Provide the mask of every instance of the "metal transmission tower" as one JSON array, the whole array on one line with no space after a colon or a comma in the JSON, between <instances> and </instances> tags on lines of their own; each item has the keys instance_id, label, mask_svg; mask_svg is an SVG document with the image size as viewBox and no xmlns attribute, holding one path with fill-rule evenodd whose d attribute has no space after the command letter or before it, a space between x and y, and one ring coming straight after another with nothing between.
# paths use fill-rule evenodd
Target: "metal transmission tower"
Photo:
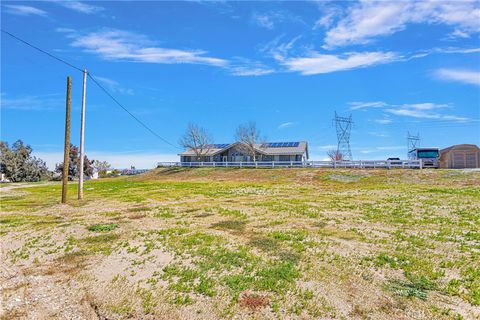
<instances>
[{"instance_id":1,"label":"metal transmission tower","mask_svg":"<svg viewBox=\"0 0 480 320\"><path fill-rule=\"evenodd\" d=\"M407 153L412 150L420 146L420 136L418 132L417 135L412 135L408 130L407 135Z\"/></svg>"},{"instance_id":2,"label":"metal transmission tower","mask_svg":"<svg viewBox=\"0 0 480 320\"><path fill-rule=\"evenodd\" d=\"M353 160L350 146L350 142L351 128L353 123L351 113L349 117L339 117L335 111L335 118L334 118L337 136L337 154L341 155L343 160L347 160L351 161Z\"/></svg>"}]
</instances>

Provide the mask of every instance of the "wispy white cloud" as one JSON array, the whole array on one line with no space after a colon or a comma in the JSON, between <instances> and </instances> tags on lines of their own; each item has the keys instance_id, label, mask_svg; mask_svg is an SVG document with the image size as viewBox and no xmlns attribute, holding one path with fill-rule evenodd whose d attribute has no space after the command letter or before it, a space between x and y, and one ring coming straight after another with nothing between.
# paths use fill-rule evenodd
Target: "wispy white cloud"
<instances>
[{"instance_id":1,"label":"wispy white cloud","mask_svg":"<svg viewBox=\"0 0 480 320\"><path fill-rule=\"evenodd\" d=\"M59 27L55 29L56 32L68 34L74 34L75 32L75 30L71 28Z\"/></svg>"},{"instance_id":2,"label":"wispy white cloud","mask_svg":"<svg viewBox=\"0 0 480 320\"><path fill-rule=\"evenodd\" d=\"M287 21L291 22L304 23L301 17L295 15L287 11L271 10L263 13L257 12L252 12L251 19L252 23L266 29L272 30L279 24L283 22Z\"/></svg>"},{"instance_id":3,"label":"wispy white cloud","mask_svg":"<svg viewBox=\"0 0 480 320\"><path fill-rule=\"evenodd\" d=\"M391 114L399 116L404 116L425 119L452 120L450 121L465 121L469 118L452 115L447 115L439 113L438 110L448 108L452 108L452 106L446 104L424 103L420 103L418 104L406 104L395 106L390 106L384 110Z\"/></svg>"},{"instance_id":4,"label":"wispy white cloud","mask_svg":"<svg viewBox=\"0 0 480 320\"><path fill-rule=\"evenodd\" d=\"M440 111L446 109L453 109L454 106L450 104L442 104L427 102L428 103L405 104L396 105L378 101L376 102L360 102L348 103L354 106L352 110L359 109L382 108L382 111L392 115L410 117L422 119L432 119L462 122L470 120L470 118L441 113ZM393 122L390 117L386 116L382 119L375 119L374 121L381 124L388 124ZM361 108L355 108L355 106L359 106Z\"/></svg>"},{"instance_id":5,"label":"wispy white cloud","mask_svg":"<svg viewBox=\"0 0 480 320\"><path fill-rule=\"evenodd\" d=\"M85 34L81 34L67 28L60 28L56 31L66 34L68 38L72 39L71 46L83 48L87 52L97 54L105 60L168 64L202 64L220 67L235 76L260 76L274 73L274 69L260 62L240 57L234 57L229 60L206 56L207 52L203 50L190 50L166 48L156 46L156 43L144 35L131 32L113 29ZM113 83L108 79L104 79L106 84L110 85L112 89L116 90L121 93L130 94L125 90L121 90L119 85Z\"/></svg>"},{"instance_id":6,"label":"wispy white cloud","mask_svg":"<svg viewBox=\"0 0 480 320\"><path fill-rule=\"evenodd\" d=\"M322 54L315 52L306 57L292 58L287 59L283 62L289 71L299 72L304 75L308 75L328 73L361 68L389 63L399 59L398 55L392 52L354 52L343 55L336 55Z\"/></svg>"},{"instance_id":7,"label":"wispy white cloud","mask_svg":"<svg viewBox=\"0 0 480 320\"><path fill-rule=\"evenodd\" d=\"M470 38L470 34L467 32L462 31L462 30L457 29L448 35L447 36L448 39L467 38Z\"/></svg>"},{"instance_id":8,"label":"wispy white cloud","mask_svg":"<svg viewBox=\"0 0 480 320\"><path fill-rule=\"evenodd\" d=\"M72 10L87 14L91 14L100 12L104 10L104 8L102 7L97 6L78 1L62 1L61 3L63 6Z\"/></svg>"},{"instance_id":9,"label":"wispy white cloud","mask_svg":"<svg viewBox=\"0 0 480 320\"><path fill-rule=\"evenodd\" d=\"M238 15L231 15L236 11L232 2L224 0L187 0L187 2L190 2L198 4L210 9L215 12L220 14L229 15L233 18L238 19Z\"/></svg>"},{"instance_id":10,"label":"wispy white cloud","mask_svg":"<svg viewBox=\"0 0 480 320\"><path fill-rule=\"evenodd\" d=\"M475 85L480 87L480 72L471 70L451 69L439 69L434 72L435 77L442 80L452 81Z\"/></svg>"},{"instance_id":11,"label":"wispy white cloud","mask_svg":"<svg viewBox=\"0 0 480 320\"><path fill-rule=\"evenodd\" d=\"M3 5L4 8L6 8L6 12L12 14L24 16L32 16L30 15L43 16L43 17L47 16L47 12L43 10L39 9L35 7L24 5Z\"/></svg>"},{"instance_id":12,"label":"wispy white cloud","mask_svg":"<svg viewBox=\"0 0 480 320\"><path fill-rule=\"evenodd\" d=\"M336 149L337 147L337 145L309 145L309 149L314 150L318 150L323 151L327 150Z\"/></svg>"},{"instance_id":13,"label":"wispy white cloud","mask_svg":"<svg viewBox=\"0 0 480 320\"><path fill-rule=\"evenodd\" d=\"M384 102L380 101L376 101L374 102L349 102L348 104L350 105L349 109L352 110L364 109L369 108L380 108L385 106L387 104Z\"/></svg>"},{"instance_id":14,"label":"wispy white cloud","mask_svg":"<svg viewBox=\"0 0 480 320\"><path fill-rule=\"evenodd\" d=\"M425 57L434 54L469 54L478 53L480 52L480 48L476 47L465 48L455 47L448 47L444 48L434 48L426 50L421 50L413 53L409 56L404 59L408 61L412 59Z\"/></svg>"},{"instance_id":15,"label":"wispy white cloud","mask_svg":"<svg viewBox=\"0 0 480 320\"><path fill-rule=\"evenodd\" d=\"M434 48L426 50L421 50L414 52L399 53L390 51L384 52L380 51L366 52L348 52L336 54L328 54L314 50L312 46L299 43L303 36L298 36L286 41L282 41L285 36L278 36L271 41L259 47L259 51L273 58L276 62L281 64L288 71L295 72L299 72L304 75L319 74L370 67L397 62L404 62L429 56L435 54L475 54L480 52L480 48L476 47L469 47L465 48L459 47Z\"/></svg>"},{"instance_id":16,"label":"wispy white cloud","mask_svg":"<svg viewBox=\"0 0 480 320\"><path fill-rule=\"evenodd\" d=\"M335 6L330 3L326 6L324 1L320 3L320 8L321 16L315 23L313 27L313 31L314 30L322 28L324 29L326 28L330 28L333 24L336 18L342 13L341 9L337 6Z\"/></svg>"},{"instance_id":17,"label":"wispy white cloud","mask_svg":"<svg viewBox=\"0 0 480 320\"><path fill-rule=\"evenodd\" d=\"M106 60L139 62L148 63L173 64L202 64L222 67L227 65L228 61L223 59L206 56L207 51L201 50L187 50L167 48L156 46L154 42L144 35L126 31L112 29L89 33L84 35L74 34L69 34L73 39L72 46L82 48L87 52L96 54Z\"/></svg>"},{"instance_id":18,"label":"wispy white cloud","mask_svg":"<svg viewBox=\"0 0 480 320\"><path fill-rule=\"evenodd\" d=\"M109 88L112 92L128 95L133 95L134 93L133 89L128 89L123 87L116 81L105 77L95 76L95 79L101 82Z\"/></svg>"},{"instance_id":19,"label":"wispy white cloud","mask_svg":"<svg viewBox=\"0 0 480 320\"><path fill-rule=\"evenodd\" d=\"M278 61L284 61L287 57L292 55L292 51L299 49L295 45L302 36L300 35L295 37L288 41L281 41L285 37L281 35L276 37L272 40L260 46L259 49L260 52L272 57L274 59ZM301 50L304 50L305 48L300 47Z\"/></svg>"},{"instance_id":20,"label":"wispy white cloud","mask_svg":"<svg viewBox=\"0 0 480 320\"><path fill-rule=\"evenodd\" d=\"M251 18L253 23L254 23L259 26L270 30L273 30L275 24L274 21L276 18L274 15L270 14L261 14L254 12L256 13L253 13Z\"/></svg>"},{"instance_id":21,"label":"wispy white cloud","mask_svg":"<svg viewBox=\"0 0 480 320\"><path fill-rule=\"evenodd\" d=\"M264 68L248 66L236 66L230 68L231 74L237 76L260 76L270 74L276 71L273 70L275 69L268 68Z\"/></svg>"},{"instance_id":22,"label":"wispy white cloud","mask_svg":"<svg viewBox=\"0 0 480 320\"><path fill-rule=\"evenodd\" d=\"M381 124L389 124L393 122L393 120L387 117L385 117L381 119L375 119L374 122Z\"/></svg>"},{"instance_id":23,"label":"wispy white cloud","mask_svg":"<svg viewBox=\"0 0 480 320\"><path fill-rule=\"evenodd\" d=\"M380 137L383 138L391 136L389 134L385 132L371 131L372 132L368 132L368 134L376 137Z\"/></svg>"},{"instance_id":24,"label":"wispy white cloud","mask_svg":"<svg viewBox=\"0 0 480 320\"><path fill-rule=\"evenodd\" d=\"M62 99L60 94L34 95L11 98L7 97L7 94L2 94L0 101L0 109L10 109L22 111L38 111L55 110L64 105L65 101Z\"/></svg>"},{"instance_id":25,"label":"wispy white cloud","mask_svg":"<svg viewBox=\"0 0 480 320\"><path fill-rule=\"evenodd\" d=\"M278 129L285 129L289 128L298 124L297 122L287 122L280 124L278 127Z\"/></svg>"},{"instance_id":26,"label":"wispy white cloud","mask_svg":"<svg viewBox=\"0 0 480 320\"><path fill-rule=\"evenodd\" d=\"M95 14L103 11L105 9L104 8L97 5L93 5L90 3L80 1L68 0L69 1L61 0L48 0L51 2L55 3L71 10L86 14Z\"/></svg>"},{"instance_id":27,"label":"wispy white cloud","mask_svg":"<svg viewBox=\"0 0 480 320\"><path fill-rule=\"evenodd\" d=\"M405 146L379 146L375 148L378 150L401 150L405 149Z\"/></svg>"},{"instance_id":28,"label":"wispy white cloud","mask_svg":"<svg viewBox=\"0 0 480 320\"><path fill-rule=\"evenodd\" d=\"M395 108L389 108L384 111L399 116L404 116L417 118L424 119L430 119L447 120L456 121L460 122L469 120L469 118L452 115L444 115L437 112L434 112L428 109L421 109L417 108L412 105L405 105Z\"/></svg>"},{"instance_id":29,"label":"wispy white cloud","mask_svg":"<svg viewBox=\"0 0 480 320\"><path fill-rule=\"evenodd\" d=\"M345 7L343 3L336 1L315 1L313 2L319 10L319 18L316 20L312 29L314 30L319 29L328 29L332 27L340 18L345 16L347 12Z\"/></svg>"},{"instance_id":30,"label":"wispy white cloud","mask_svg":"<svg viewBox=\"0 0 480 320\"><path fill-rule=\"evenodd\" d=\"M468 35L480 32L480 8L477 1L472 0L468 1L361 1L349 8L345 17L339 20L337 24L326 33L324 48L333 48L341 46L357 44L364 44L370 42L377 37L389 35L405 29L408 24L413 23L440 24L448 25L455 28L452 35L460 35L464 37Z\"/></svg>"},{"instance_id":31,"label":"wispy white cloud","mask_svg":"<svg viewBox=\"0 0 480 320\"><path fill-rule=\"evenodd\" d=\"M385 154L386 151L390 152L395 151L405 150L407 148L404 146L377 146L375 147L363 147L355 148L362 154L373 154L378 153Z\"/></svg>"},{"instance_id":32,"label":"wispy white cloud","mask_svg":"<svg viewBox=\"0 0 480 320\"><path fill-rule=\"evenodd\" d=\"M231 74L237 76L260 76L270 74L276 71L272 68L267 66L261 62L239 57L236 57L230 61L227 67Z\"/></svg>"}]
</instances>

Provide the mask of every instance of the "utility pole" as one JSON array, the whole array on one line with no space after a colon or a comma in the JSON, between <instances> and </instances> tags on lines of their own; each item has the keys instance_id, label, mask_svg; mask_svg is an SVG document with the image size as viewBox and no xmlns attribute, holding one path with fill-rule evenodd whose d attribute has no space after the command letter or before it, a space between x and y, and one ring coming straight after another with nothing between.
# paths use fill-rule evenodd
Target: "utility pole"
<instances>
[{"instance_id":1,"label":"utility pole","mask_svg":"<svg viewBox=\"0 0 480 320\"><path fill-rule=\"evenodd\" d=\"M80 150L79 173L79 178L78 195L78 199L83 199L83 189L84 167L84 139L85 119L85 115L86 93L86 85L87 71L88 70L84 69L83 74L83 84L82 103L81 116L80 139Z\"/></svg>"},{"instance_id":2,"label":"utility pole","mask_svg":"<svg viewBox=\"0 0 480 320\"><path fill-rule=\"evenodd\" d=\"M71 102L71 78L69 75L67 78L66 107L65 130L64 158L63 167L63 172L62 195L62 203L67 203L67 192L68 182L69 164L70 142L70 124Z\"/></svg>"}]
</instances>

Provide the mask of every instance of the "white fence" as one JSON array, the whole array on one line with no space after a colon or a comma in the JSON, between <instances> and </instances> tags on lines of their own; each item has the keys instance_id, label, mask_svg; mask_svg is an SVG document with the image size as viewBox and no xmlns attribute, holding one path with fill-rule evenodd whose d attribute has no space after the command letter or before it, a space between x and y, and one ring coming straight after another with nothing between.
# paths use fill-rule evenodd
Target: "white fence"
<instances>
[{"instance_id":1,"label":"white fence","mask_svg":"<svg viewBox=\"0 0 480 320\"><path fill-rule=\"evenodd\" d=\"M245 162L161 162L157 163L157 167L220 167L247 168L299 168L382 168L391 169L395 168L414 169L423 169L422 160L357 160L355 161L289 161Z\"/></svg>"}]
</instances>

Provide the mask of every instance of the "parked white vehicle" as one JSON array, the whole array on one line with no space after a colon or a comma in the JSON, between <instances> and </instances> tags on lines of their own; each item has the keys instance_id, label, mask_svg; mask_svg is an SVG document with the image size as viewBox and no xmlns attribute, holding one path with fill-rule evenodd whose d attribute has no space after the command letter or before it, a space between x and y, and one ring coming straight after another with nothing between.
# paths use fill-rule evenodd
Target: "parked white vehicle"
<instances>
[{"instance_id":1,"label":"parked white vehicle","mask_svg":"<svg viewBox=\"0 0 480 320\"><path fill-rule=\"evenodd\" d=\"M408 156L409 160L421 160L422 162L422 166L425 168L439 168L439 159L440 155L439 152L439 148L416 148L409 151Z\"/></svg>"}]
</instances>

